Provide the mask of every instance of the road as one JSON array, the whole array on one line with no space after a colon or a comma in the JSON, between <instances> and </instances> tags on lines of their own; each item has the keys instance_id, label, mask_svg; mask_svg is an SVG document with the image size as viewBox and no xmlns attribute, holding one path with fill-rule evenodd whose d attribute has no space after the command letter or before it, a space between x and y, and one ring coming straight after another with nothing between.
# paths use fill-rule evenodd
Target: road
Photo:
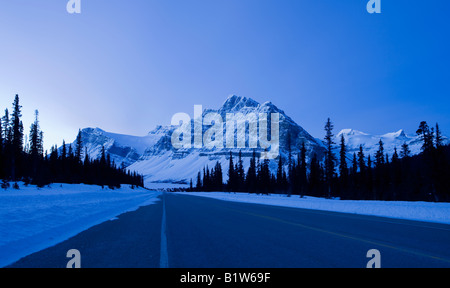
<instances>
[{"instance_id":1,"label":"road","mask_svg":"<svg viewBox=\"0 0 450 288\"><path fill-rule=\"evenodd\" d=\"M450 267L450 225L410 221L368 216L262 205L229 202L201 197L166 193L161 202L119 216L118 220L106 222L91 228L62 243L26 257L9 267L66 267L67 261L66 254L69 249L78 249L81 254L81 266L85 268L98 267L106 268L137 267L157 268L161 267L180 268L331 268L365 268L369 260L366 253L372 249L377 249L381 254L380 263L382 268L399 267Z\"/></svg>"}]
</instances>

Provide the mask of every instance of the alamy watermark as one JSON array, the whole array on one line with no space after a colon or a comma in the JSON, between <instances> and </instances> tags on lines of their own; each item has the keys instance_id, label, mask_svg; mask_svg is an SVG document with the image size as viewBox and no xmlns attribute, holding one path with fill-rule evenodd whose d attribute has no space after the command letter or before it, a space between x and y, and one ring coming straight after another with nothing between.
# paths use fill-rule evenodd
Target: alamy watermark
<instances>
[{"instance_id":1,"label":"alamy watermark","mask_svg":"<svg viewBox=\"0 0 450 288\"><path fill-rule=\"evenodd\" d=\"M69 0L66 6L66 9L69 14L80 14L81 12L81 0Z\"/></svg>"},{"instance_id":2,"label":"alamy watermark","mask_svg":"<svg viewBox=\"0 0 450 288\"><path fill-rule=\"evenodd\" d=\"M69 258L71 258L68 262L66 266L66 268L81 268L81 254L79 250L75 249L70 249L72 250L67 251L66 257Z\"/></svg>"},{"instance_id":3,"label":"alamy watermark","mask_svg":"<svg viewBox=\"0 0 450 288\"><path fill-rule=\"evenodd\" d=\"M367 4L366 8L368 13L372 14L377 13L375 14L380 14L381 12L381 0L370 0Z\"/></svg>"},{"instance_id":4,"label":"alamy watermark","mask_svg":"<svg viewBox=\"0 0 450 288\"><path fill-rule=\"evenodd\" d=\"M381 254L379 250L375 249L372 249L368 251L366 257L371 259L367 262L366 268L381 268Z\"/></svg>"},{"instance_id":5,"label":"alamy watermark","mask_svg":"<svg viewBox=\"0 0 450 288\"><path fill-rule=\"evenodd\" d=\"M67 12L70 14L80 14L81 12L81 0L68 0L66 7ZM380 15L381 11L381 0L369 0L366 6L367 12L371 14L375 13Z\"/></svg>"},{"instance_id":6,"label":"alamy watermark","mask_svg":"<svg viewBox=\"0 0 450 288\"><path fill-rule=\"evenodd\" d=\"M172 146L176 149L189 149L193 148L197 149L248 148L260 148L264 150L261 154L261 159L276 159L279 155L280 119L279 113L270 113L270 132L268 126L268 119L269 113L249 113L244 115L243 113L227 113L224 121L223 117L217 112L210 112L203 116L203 110L201 105L194 105L194 117L193 121L188 113L177 113L172 118L171 125L178 127L173 131L171 138ZM204 132L204 126L211 126ZM224 125L226 131L224 136Z\"/></svg>"}]
</instances>

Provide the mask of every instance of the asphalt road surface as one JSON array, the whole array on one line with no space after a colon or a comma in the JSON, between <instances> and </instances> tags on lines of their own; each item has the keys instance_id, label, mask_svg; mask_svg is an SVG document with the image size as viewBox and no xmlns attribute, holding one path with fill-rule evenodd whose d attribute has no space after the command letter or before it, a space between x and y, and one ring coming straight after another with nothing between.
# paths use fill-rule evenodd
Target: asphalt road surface
<instances>
[{"instance_id":1,"label":"asphalt road surface","mask_svg":"<svg viewBox=\"0 0 450 288\"><path fill-rule=\"evenodd\" d=\"M391 219L378 217L252 204L236 203L194 196L166 193L158 203L119 216L117 220L109 221L93 227L59 244L21 259L9 267L56 267L65 268L69 260L66 256L68 250L75 249L81 251L81 268L118 268L122 267L135 268L300 268L332 267L349 268L364 268L371 259L366 253L374 248L380 252L379 262L382 268L399 267L450 267L450 225Z\"/></svg>"}]
</instances>

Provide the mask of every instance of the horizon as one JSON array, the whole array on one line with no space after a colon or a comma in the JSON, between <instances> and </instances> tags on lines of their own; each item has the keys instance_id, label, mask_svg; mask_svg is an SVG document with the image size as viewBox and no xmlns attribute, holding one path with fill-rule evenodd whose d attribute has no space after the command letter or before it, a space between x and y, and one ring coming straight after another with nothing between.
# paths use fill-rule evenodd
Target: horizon
<instances>
[{"instance_id":1,"label":"horizon","mask_svg":"<svg viewBox=\"0 0 450 288\"><path fill-rule=\"evenodd\" d=\"M73 144L76 140L76 136L79 130L83 131L87 129L98 129L106 133L134 137L145 137L160 127L167 127L174 126L169 123L165 124L155 124L154 128L143 134L132 134L125 132L110 131L96 125L79 128L69 132L73 134L73 137L69 139L61 138L61 143L50 144L46 139L46 130L42 129L42 125L40 124L41 128L44 133L44 151L49 152L55 145L59 148L62 147L63 140L67 144ZM351 131L359 132L372 137L385 137L391 134L395 134L403 131L407 137L417 137L417 133L414 131L408 131L403 128L392 131L387 131L380 133L374 133L364 130L360 130L349 127L345 128L335 129L333 133L336 139L342 133L350 130ZM272 104L279 109L284 112L284 110L271 101L266 101L261 103L249 97L234 95L236 94L230 94L227 98L221 105L225 104L226 100L233 96L250 99L257 102L259 106L267 102ZM289 117L297 124L301 127L314 138L323 141L323 135L315 135L309 131L289 115L285 115ZM216 111L222 107L222 106L213 108L207 107L203 107L203 112L210 110ZM26 128L27 126L24 122L24 140L29 138L28 131ZM20 102L22 109L22 118L29 118L24 116L24 107L22 102ZM445 130L440 132L445 138L449 138L449 137ZM431 128L437 123L428 123ZM193 109L190 113L186 113L193 117ZM39 120L41 124L41 114L39 111ZM11 107L7 107L7 108L11 114ZM33 122L34 120L34 112L36 108L33 112ZM25 109L26 112L31 109ZM333 119L331 119L334 125ZM30 122L29 128L32 122ZM419 123L417 125L418 128Z\"/></svg>"}]
</instances>

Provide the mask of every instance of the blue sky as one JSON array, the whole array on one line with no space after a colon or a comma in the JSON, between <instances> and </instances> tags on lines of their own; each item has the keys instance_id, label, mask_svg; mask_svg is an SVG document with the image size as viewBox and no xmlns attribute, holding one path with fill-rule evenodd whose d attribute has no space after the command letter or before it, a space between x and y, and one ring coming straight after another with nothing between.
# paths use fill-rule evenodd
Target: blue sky
<instances>
[{"instance_id":1,"label":"blue sky","mask_svg":"<svg viewBox=\"0 0 450 288\"><path fill-rule=\"evenodd\" d=\"M450 8L449 1L430 1L382 0L382 14L367 14L365 0L213 0L82 0L82 13L74 16L66 12L66 0L15 0L0 4L0 109L10 108L15 94L20 94L27 134L35 109L39 109L46 147L66 141L73 141L79 128L98 127L111 132L144 136L158 124L169 124L173 113L182 112L193 114L193 104L201 104L205 108L218 108L230 94L250 97L260 102L271 101L314 136L323 138L326 118L331 117L337 133L340 129L351 128L375 134L380 134L405 129L407 133L414 133L420 121L425 120L432 124L438 122L445 135L450 133L450 90L449 85L450 49L448 12Z\"/></svg>"}]
</instances>

